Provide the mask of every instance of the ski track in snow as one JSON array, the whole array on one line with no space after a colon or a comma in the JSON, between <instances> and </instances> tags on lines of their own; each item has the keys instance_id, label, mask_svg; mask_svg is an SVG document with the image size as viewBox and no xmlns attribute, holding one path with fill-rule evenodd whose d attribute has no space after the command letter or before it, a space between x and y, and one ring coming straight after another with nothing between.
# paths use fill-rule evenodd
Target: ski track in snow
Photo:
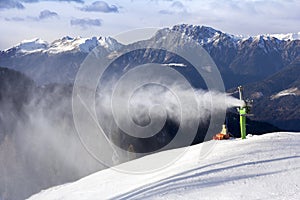
<instances>
[{"instance_id":1,"label":"ski track in snow","mask_svg":"<svg viewBox=\"0 0 300 200\"><path fill-rule=\"evenodd\" d=\"M210 180L206 180L205 177L211 174L215 174L221 172L236 169L234 168L245 167L262 163L274 162L284 160L296 158L300 158L300 156L291 156L289 157L285 157L267 160L256 161L224 167L217 168L209 170L203 171L201 170L203 169L228 162L229 161L225 161L204 166L170 177L156 183L136 189L133 191L111 199L117 200L118 199L143 199L174 191L175 190L184 188L185 190L195 188L203 188L223 184L230 181L246 179L255 177L266 176L283 172L288 170L281 170L272 172L268 172L259 174L252 174L241 176L235 176L228 178L222 178ZM186 174L186 176L182 176L180 175Z\"/></svg>"}]
</instances>

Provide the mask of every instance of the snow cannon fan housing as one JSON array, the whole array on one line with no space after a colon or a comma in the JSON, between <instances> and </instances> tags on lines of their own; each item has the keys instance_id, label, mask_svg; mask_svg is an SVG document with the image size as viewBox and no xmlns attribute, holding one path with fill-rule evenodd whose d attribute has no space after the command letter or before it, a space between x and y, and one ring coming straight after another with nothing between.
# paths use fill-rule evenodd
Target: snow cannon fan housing
<instances>
[{"instance_id":1,"label":"snow cannon fan housing","mask_svg":"<svg viewBox=\"0 0 300 200\"><path fill-rule=\"evenodd\" d=\"M242 102L243 100L243 104L239 107L237 109L240 115L247 116L253 116L253 114L249 114L251 111L251 109L253 105L253 101L252 99L248 99L248 97L245 101L243 98L243 87L241 86L238 87L239 94L239 98Z\"/></svg>"},{"instance_id":2,"label":"snow cannon fan housing","mask_svg":"<svg viewBox=\"0 0 300 200\"><path fill-rule=\"evenodd\" d=\"M253 107L253 100L247 99L242 101L244 101L244 102L243 106L239 108L245 108L246 114L244 115L249 116L253 116L253 114L249 114L251 111L252 105Z\"/></svg>"}]
</instances>

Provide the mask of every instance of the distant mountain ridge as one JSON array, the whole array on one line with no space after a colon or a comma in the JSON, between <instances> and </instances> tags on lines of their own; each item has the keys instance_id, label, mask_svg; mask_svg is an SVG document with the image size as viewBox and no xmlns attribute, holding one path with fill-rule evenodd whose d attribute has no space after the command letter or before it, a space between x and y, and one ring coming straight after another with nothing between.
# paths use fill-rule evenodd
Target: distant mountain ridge
<instances>
[{"instance_id":1,"label":"distant mountain ridge","mask_svg":"<svg viewBox=\"0 0 300 200\"><path fill-rule=\"evenodd\" d=\"M39 52L56 54L54 53L61 53L71 51L79 51L88 53L94 48L100 45L113 50L117 49L122 45L114 39L110 37L93 37L89 38L64 36L60 39L58 39L50 43L41 39L42 38L36 38L22 41L18 44L14 46L3 51L9 52L10 51L16 50L20 53L34 53ZM199 43L203 45L213 42L214 46L218 44L222 38L226 37L231 38L233 43L239 43L248 40L258 40L256 39L270 40L274 39L286 41L300 40L300 32L296 33L278 34L266 34L254 36L250 36L234 35L225 33L210 27L190 25L183 24L172 27L172 30L183 31L184 28L187 35L196 35L199 37L197 39ZM198 34L200 30L201 34Z\"/></svg>"},{"instance_id":2,"label":"distant mountain ridge","mask_svg":"<svg viewBox=\"0 0 300 200\"><path fill-rule=\"evenodd\" d=\"M299 95L300 83L298 79L300 72L300 46L299 33L291 34L263 35L247 37L235 36L215 29L210 27L181 24L159 30L152 38L132 44L136 47L142 47L146 42L154 43L161 38L160 31L176 31L185 35L197 41L210 55L218 67L227 90L233 91L239 85L245 85L246 94L256 99L256 107L253 111L257 120L267 121L286 129L291 130L300 130L300 125L294 121L300 120L300 113L296 112L297 106L290 107L286 105L300 105ZM102 52L111 53L120 49L125 46L114 39L109 37L73 38L67 36L49 43L40 39L36 39L28 41L24 41L9 49L0 52L0 66L6 67L24 73L38 84L43 85L51 83L63 83L72 84L80 65L89 53L94 47L98 47ZM176 56L152 50L151 52L147 51L142 51L135 55L127 55L127 60L131 61L131 65L153 62L168 65L172 63L179 63ZM199 83L199 77L190 72L191 81ZM286 119L289 120L290 126L285 126ZM174 42L174 46L183 44ZM290 92L293 95L282 95ZM294 81L292 84L286 81ZM179 62L185 65L188 63ZM142 59L135 63L137 59Z\"/></svg>"},{"instance_id":3,"label":"distant mountain ridge","mask_svg":"<svg viewBox=\"0 0 300 200\"><path fill-rule=\"evenodd\" d=\"M300 40L280 40L270 35L266 36L245 37L231 35L214 29L210 27L182 24L165 29L181 32L197 41L204 47L214 60L218 67L223 77L226 88L236 87L237 83L243 84L261 80L277 72L292 63L299 62L299 52ZM11 48L0 52L0 65L4 67L11 68L22 72L41 84L57 82L73 82L76 73L81 63L89 52L96 47L101 47L105 51L112 52L120 49L123 45L114 39L109 37L101 37L83 38L79 37L73 38L67 36L49 43L40 39L26 40Z\"/></svg>"},{"instance_id":4,"label":"distant mountain ridge","mask_svg":"<svg viewBox=\"0 0 300 200\"><path fill-rule=\"evenodd\" d=\"M110 37L98 37L86 38L78 37L74 38L67 36L56 40L51 43L49 43L39 38L29 40L25 40L21 42L13 47L4 51L7 52L12 52L20 54L43 53L55 54L59 53L72 52L78 52L89 53L93 49L98 46L102 46L109 49L115 50L119 48L120 44L114 39Z\"/></svg>"},{"instance_id":5,"label":"distant mountain ridge","mask_svg":"<svg viewBox=\"0 0 300 200\"><path fill-rule=\"evenodd\" d=\"M26 54L31 53L48 53L52 54L73 51L80 51L85 53L89 53L92 49L98 46L102 46L109 49L114 50L119 49L122 45L114 39L110 37L93 37L89 38L65 36L50 43L41 39L42 38L36 38L28 40L23 40L18 44L0 52L10 52L15 51ZM247 41L253 42L257 42L260 47L264 49L264 41L270 41L275 40L277 44L276 48L280 49L283 47L278 44L283 41L294 41L300 39L300 32L296 33L280 34L266 34L254 36L245 36L228 34L210 27L183 24L179 25L176 25L171 28L171 30L183 32L187 35L195 39L202 45L212 44L216 47L220 42L224 42L225 39L231 42L227 44L230 44L237 47L238 45ZM270 51L270 48L266 48L265 51Z\"/></svg>"},{"instance_id":6,"label":"distant mountain ridge","mask_svg":"<svg viewBox=\"0 0 300 200\"><path fill-rule=\"evenodd\" d=\"M242 38L218 31L209 27L183 24L174 26L172 30L181 32L199 42L208 52L214 60L220 71L226 73L230 72L237 75L245 75L266 77L278 71L284 67L290 64L298 58L299 58L299 52L300 40L280 40L272 36L268 36L262 35L251 37Z\"/></svg>"}]
</instances>

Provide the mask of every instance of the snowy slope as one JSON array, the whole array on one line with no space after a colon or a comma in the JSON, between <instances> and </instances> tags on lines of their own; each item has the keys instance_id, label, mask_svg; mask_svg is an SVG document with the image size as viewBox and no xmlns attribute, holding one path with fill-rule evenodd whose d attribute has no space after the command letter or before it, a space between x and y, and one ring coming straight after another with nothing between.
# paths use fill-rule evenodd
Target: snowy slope
<instances>
[{"instance_id":1,"label":"snowy slope","mask_svg":"<svg viewBox=\"0 0 300 200\"><path fill-rule=\"evenodd\" d=\"M293 87L288 89L283 90L276 94L271 96L270 99L272 100L285 96L296 96L300 95L300 91L297 87Z\"/></svg>"},{"instance_id":2,"label":"snowy slope","mask_svg":"<svg viewBox=\"0 0 300 200\"><path fill-rule=\"evenodd\" d=\"M300 171L300 133L271 133L260 136L249 137L246 141L238 139L223 141L211 141L193 146L176 162L170 166L161 170L155 172L142 174L134 174L122 173L111 169L107 169L88 176L76 182L54 187L33 196L29 200L39 200L70 199L70 200L105 199L217 199L300 199L300 181L299 177ZM126 166L144 165L149 162L157 162L167 157L172 153L177 153L178 149L147 156L124 164L122 166ZM204 157L200 152L206 145L210 146L214 145L212 151Z\"/></svg>"}]
</instances>

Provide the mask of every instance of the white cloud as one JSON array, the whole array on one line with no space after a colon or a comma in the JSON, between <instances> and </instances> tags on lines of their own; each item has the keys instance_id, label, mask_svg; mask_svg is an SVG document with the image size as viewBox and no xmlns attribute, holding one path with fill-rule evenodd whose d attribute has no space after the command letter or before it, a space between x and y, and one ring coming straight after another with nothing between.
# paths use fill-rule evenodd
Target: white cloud
<instances>
[{"instance_id":1,"label":"white cloud","mask_svg":"<svg viewBox=\"0 0 300 200\"><path fill-rule=\"evenodd\" d=\"M35 3L45 1L50 1L65 2L71 2L84 3L84 0L19 0L26 3Z\"/></svg>"},{"instance_id":2,"label":"white cloud","mask_svg":"<svg viewBox=\"0 0 300 200\"><path fill-rule=\"evenodd\" d=\"M102 25L101 19L97 19L81 18L75 18L70 21L70 24L73 26L78 26L85 29L86 28L91 27L89 26L94 26L98 27Z\"/></svg>"},{"instance_id":3,"label":"white cloud","mask_svg":"<svg viewBox=\"0 0 300 200\"><path fill-rule=\"evenodd\" d=\"M42 11L41 11L37 17L35 16L18 17L12 17L10 18L6 17L5 20L8 21L14 21L18 22L25 21L38 21L43 20L49 18L57 17L58 19L58 14L55 12L48 10L44 10Z\"/></svg>"},{"instance_id":4,"label":"white cloud","mask_svg":"<svg viewBox=\"0 0 300 200\"><path fill-rule=\"evenodd\" d=\"M58 17L58 14L55 12L48 10L43 10L42 12L41 10L39 17L37 18L42 19L44 19L54 17Z\"/></svg>"},{"instance_id":5,"label":"white cloud","mask_svg":"<svg viewBox=\"0 0 300 200\"><path fill-rule=\"evenodd\" d=\"M178 1L174 1L170 6L170 8L162 10L159 11L159 14L165 14L170 15L177 14L186 15L188 13L187 10L187 9L182 2Z\"/></svg>"},{"instance_id":6,"label":"white cloud","mask_svg":"<svg viewBox=\"0 0 300 200\"><path fill-rule=\"evenodd\" d=\"M107 13L114 12L118 12L118 7L114 5L109 5L104 1L96 1L94 2L90 5L85 6L80 9L80 10L88 12L102 12Z\"/></svg>"},{"instance_id":7,"label":"white cloud","mask_svg":"<svg viewBox=\"0 0 300 200\"><path fill-rule=\"evenodd\" d=\"M25 19L20 17L14 17L10 18L5 18L6 21L25 21Z\"/></svg>"},{"instance_id":8,"label":"white cloud","mask_svg":"<svg viewBox=\"0 0 300 200\"><path fill-rule=\"evenodd\" d=\"M22 3L18 2L20 1L10 0L1 0L0 3L0 10L9 9L15 8L18 9L23 9L25 8Z\"/></svg>"},{"instance_id":9,"label":"white cloud","mask_svg":"<svg viewBox=\"0 0 300 200\"><path fill-rule=\"evenodd\" d=\"M176 1L172 3L171 7L174 8L182 9L185 8L185 7L182 2L178 1Z\"/></svg>"},{"instance_id":10,"label":"white cloud","mask_svg":"<svg viewBox=\"0 0 300 200\"><path fill-rule=\"evenodd\" d=\"M25 7L23 3L36 3L44 1L51 1L56 2L54 1L61 2L69 2L84 3L84 1L82 0L1 0L0 3L0 10L7 9L14 9L12 8L21 9L25 9Z\"/></svg>"}]
</instances>

